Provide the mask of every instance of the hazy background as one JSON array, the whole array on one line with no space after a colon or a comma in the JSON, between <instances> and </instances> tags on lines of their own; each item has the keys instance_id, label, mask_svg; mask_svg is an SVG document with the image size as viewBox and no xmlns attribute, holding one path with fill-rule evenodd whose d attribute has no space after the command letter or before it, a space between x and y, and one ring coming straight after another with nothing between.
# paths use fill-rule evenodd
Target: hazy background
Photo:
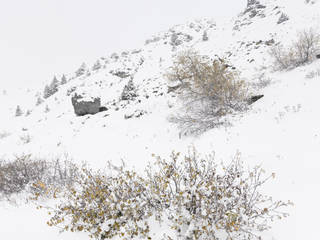
<instances>
[{"instance_id":1,"label":"hazy background","mask_svg":"<svg viewBox=\"0 0 320 240\"><path fill-rule=\"evenodd\" d=\"M221 21L237 14L246 6L246 0L159 0L117 0L113 1L107 0L0 0L0 90L28 86L33 87L52 80L53 75L72 72L78 68L82 62L91 63L99 57L108 55L116 51L141 47L146 39L155 33L167 29L173 25L182 23L196 18L209 17Z\"/></svg>"}]
</instances>

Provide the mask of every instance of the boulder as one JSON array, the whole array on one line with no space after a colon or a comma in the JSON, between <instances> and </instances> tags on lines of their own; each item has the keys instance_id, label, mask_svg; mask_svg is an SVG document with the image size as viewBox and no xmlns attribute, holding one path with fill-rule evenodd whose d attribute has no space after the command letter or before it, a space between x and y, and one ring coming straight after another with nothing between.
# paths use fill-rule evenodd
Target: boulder
<instances>
[{"instance_id":1,"label":"boulder","mask_svg":"<svg viewBox=\"0 0 320 240\"><path fill-rule=\"evenodd\" d=\"M254 95L256 96L251 96L248 100L248 105L250 105L255 102L262 98L263 97L265 96L263 95Z\"/></svg>"},{"instance_id":2,"label":"boulder","mask_svg":"<svg viewBox=\"0 0 320 240\"><path fill-rule=\"evenodd\" d=\"M101 107L101 99L98 97L89 97L81 94L75 93L72 97L71 99L73 107L74 107L74 111L77 116L82 116L88 114L94 114L98 113Z\"/></svg>"},{"instance_id":3,"label":"boulder","mask_svg":"<svg viewBox=\"0 0 320 240\"><path fill-rule=\"evenodd\" d=\"M108 109L108 108L104 106L100 106L102 107L99 107L99 112L107 111Z\"/></svg>"}]
</instances>

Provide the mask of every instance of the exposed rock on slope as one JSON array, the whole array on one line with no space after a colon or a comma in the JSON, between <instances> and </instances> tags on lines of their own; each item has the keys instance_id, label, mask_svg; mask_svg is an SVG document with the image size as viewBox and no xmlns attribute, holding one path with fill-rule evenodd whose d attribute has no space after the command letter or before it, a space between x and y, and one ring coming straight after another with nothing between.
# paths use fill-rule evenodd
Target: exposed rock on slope
<instances>
[{"instance_id":1,"label":"exposed rock on slope","mask_svg":"<svg viewBox=\"0 0 320 240\"><path fill-rule=\"evenodd\" d=\"M98 113L101 107L101 99L98 97L91 97L89 98L79 94L75 93L72 97L71 99L73 107L74 107L75 114L78 116L82 116L88 114L94 114Z\"/></svg>"}]
</instances>

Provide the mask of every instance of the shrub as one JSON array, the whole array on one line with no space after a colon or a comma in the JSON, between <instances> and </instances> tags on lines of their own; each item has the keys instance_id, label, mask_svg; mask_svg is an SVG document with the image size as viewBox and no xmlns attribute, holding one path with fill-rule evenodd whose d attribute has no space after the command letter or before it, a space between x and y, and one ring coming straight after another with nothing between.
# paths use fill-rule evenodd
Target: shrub
<instances>
[{"instance_id":1,"label":"shrub","mask_svg":"<svg viewBox=\"0 0 320 240\"><path fill-rule=\"evenodd\" d=\"M66 158L65 160L57 159L53 161L48 161L40 159L32 159L30 155L21 155L23 156L18 156L12 161L0 161L0 196L5 197L9 197L13 194L19 193L24 190L28 190L40 197L40 193L44 193L44 189L43 186L46 186L47 190L56 188L72 184L72 183L78 174L78 168L70 161ZM48 190L47 194L49 194Z\"/></svg>"},{"instance_id":2,"label":"shrub","mask_svg":"<svg viewBox=\"0 0 320 240\"><path fill-rule=\"evenodd\" d=\"M225 239L250 239L256 237L258 240L257 232L269 229L268 221L277 218L287 217L287 213L283 213L278 209L291 203L290 202L274 201L270 197L262 195L258 189L267 181L276 175L263 177L264 170L260 167L256 167L249 171L245 171L241 162L238 154L229 166L219 166L214 163L214 158L212 155L202 159L194 150L187 155L181 158L179 153L173 153L169 161L158 157L155 166L156 170L148 169L148 182L153 202L160 211L159 218L171 221L171 228L175 230L178 238L185 239L221 239L220 236L226 236ZM176 239L173 235L168 239Z\"/></svg>"},{"instance_id":3,"label":"shrub","mask_svg":"<svg viewBox=\"0 0 320 240\"><path fill-rule=\"evenodd\" d=\"M20 106L18 104L15 111L15 116L18 117L23 115L23 111L22 111Z\"/></svg>"},{"instance_id":4,"label":"shrub","mask_svg":"<svg viewBox=\"0 0 320 240\"><path fill-rule=\"evenodd\" d=\"M64 196L65 202L59 205L53 216L48 223L49 226L62 225L64 230L77 231L84 231L89 232L90 237L98 239L109 239L118 236L122 238L132 238L135 236L141 236L146 237L149 231L149 227L146 221L147 217L152 215L150 206L145 194L145 181L134 172L125 170L121 168L114 177L107 177L100 173L93 174L93 170L83 169L82 173L75 186L69 189Z\"/></svg>"},{"instance_id":5,"label":"shrub","mask_svg":"<svg viewBox=\"0 0 320 240\"><path fill-rule=\"evenodd\" d=\"M281 213L281 207L288 206L291 202L273 201L271 197L262 195L258 189L275 174L263 178L264 170L257 166L250 171L245 171L238 154L229 166L218 166L214 161L213 154L202 159L194 150L184 157L180 157L180 153L173 153L168 161L157 156L155 161L146 168L146 176L142 177L133 171L126 170L123 166L116 169L116 174L109 176L84 168L75 185L67 189L63 196L62 201L54 210L53 216L48 222L48 226L60 226L64 230L88 232L92 238L101 239L109 239L117 236L123 239L138 237L152 239L149 235L152 230L149 225L152 216L158 221L168 223L174 231L174 236L165 236L169 239L232 239L237 236L243 239L259 239L256 233L269 229L269 220L286 217L286 213Z\"/></svg>"},{"instance_id":6,"label":"shrub","mask_svg":"<svg viewBox=\"0 0 320 240\"><path fill-rule=\"evenodd\" d=\"M202 132L206 130L225 123L226 118L222 118L228 115L246 109L247 89L246 85L243 81L239 79L239 75L225 60L221 59L212 61L206 56L202 56L192 51L186 51L178 55L170 71L167 75L168 79L175 82L179 82L180 89L182 90L180 95L183 102L184 109L184 114L173 116L170 120L179 124L183 131L193 133Z\"/></svg>"},{"instance_id":7,"label":"shrub","mask_svg":"<svg viewBox=\"0 0 320 240\"><path fill-rule=\"evenodd\" d=\"M1 131L0 134L0 140L9 136L10 136L10 133L6 131Z\"/></svg>"},{"instance_id":8,"label":"shrub","mask_svg":"<svg viewBox=\"0 0 320 240\"><path fill-rule=\"evenodd\" d=\"M320 77L320 68L317 69L309 72L308 72L305 77L311 79L316 77ZM0 137L1 139L1 134Z\"/></svg>"},{"instance_id":9,"label":"shrub","mask_svg":"<svg viewBox=\"0 0 320 240\"><path fill-rule=\"evenodd\" d=\"M309 30L304 30L298 33L298 37L296 41L292 43L289 47L285 48L283 45L279 44L273 47L270 52L271 55L274 59L274 66L276 70L281 70L293 68L300 66L309 62L312 62L315 58L316 54L320 49L320 35L314 29L310 28Z\"/></svg>"},{"instance_id":10,"label":"shrub","mask_svg":"<svg viewBox=\"0 0 320 240\"><path fill-rule=\"evenodd\" d=\"M124 87L120 97L121 100L131 100L135 99L138 95L137 94L137 89L135 85L134 84L132 79L130 79L126 85Z\"/></svg>"}]
</instances>

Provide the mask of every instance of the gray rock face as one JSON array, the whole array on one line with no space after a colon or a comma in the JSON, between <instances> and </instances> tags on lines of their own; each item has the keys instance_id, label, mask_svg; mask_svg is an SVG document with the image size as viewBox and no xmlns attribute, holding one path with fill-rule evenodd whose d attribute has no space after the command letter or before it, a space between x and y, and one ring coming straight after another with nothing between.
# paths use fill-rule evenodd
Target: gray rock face
<instances>
[{"instance_id":1,"label":"gray rock face","mask_svg":"<svg viewBox=\"0 0 320 240\"><path fill-rule=\"evenodd\" d=\"M72 97L71 99L73 107L74 107L74 111L77 116L82 116L88 114L95 114L99 112L101 105L101 100L99 97L91 98L86 98L79 94L75 93Z\"/></svg>"},{"instance_id":2,"label":"gray rock face","mask_svg":"<svg viewBox=\"0 0 320 240\"><path fill-rule=\"evenodd\" d=\"M257 95L250 97L248 100L248 105L250 105L255 102L262 98L263 97L265 96L263 95Z\"/></svg>"}]
</instances>

